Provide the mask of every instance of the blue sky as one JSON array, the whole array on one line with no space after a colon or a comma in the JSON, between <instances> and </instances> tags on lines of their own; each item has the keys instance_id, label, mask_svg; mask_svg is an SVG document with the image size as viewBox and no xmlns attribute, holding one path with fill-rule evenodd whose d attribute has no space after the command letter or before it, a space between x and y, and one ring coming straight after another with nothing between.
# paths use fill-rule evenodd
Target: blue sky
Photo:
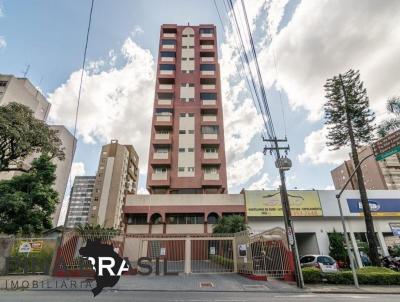
<instances>
[{"instance_id":1,"label":"blue sky","mask_svg":"<svg viewBox=\"0 0 400 302\"><path fill-rule=\"evenodd\" d=\"M384 100L400 92L398 77L400 45L398 37L399 1L386 1L384 6L378 1L346 1L346 7L339 1L245 0L257 46L261 68L277 134L285 135L282 117L281 95L286 122L287 134L291 148L289 156L293 161L293 168L288 174L288 188L332 188L330 170L347 156L347 149L331 153L325 146L326 131L323 127L322 108L324 101L323 85L326 78L351 68L360 69L371 99L371 105L378 115L378 121L384 118ZM74 174L93 175L96 170L101 145L114 137L125 143L131 143L139 150L141 165L140 188L144 189L150 126L150 117L154 91L154 63L157 55L160 24L165 23L188 24L212 23L217 24L220 50L219 54L222 76L230 193L236 193L242 188L277 188L275 167L271 156L263 157L259 121L243 81L238 74L239 63L232 32L222 28L212 0L195 1L183 0L157 1L95 0L92 28L88 50L88 68L85 76L78 130L79 140L74 167ZM49 0L0 0L0 72L21 76L29 63L29 79L40 88L53 104L49 122L63 124L72 129L73 113L76 103L77 81L81 64L90 0L55 1ZM222 0L217 0L225 25L228 21Z\"/></svg>"}]
</instances>

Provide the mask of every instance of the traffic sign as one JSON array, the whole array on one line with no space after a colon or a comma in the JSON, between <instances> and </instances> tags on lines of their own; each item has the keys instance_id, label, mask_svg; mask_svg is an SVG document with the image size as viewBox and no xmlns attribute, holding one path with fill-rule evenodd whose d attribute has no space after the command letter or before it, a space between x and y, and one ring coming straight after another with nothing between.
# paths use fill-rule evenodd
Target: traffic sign
<instances>
[{"instance_id":1,"label":"traffic sign","mask_svg":"<svg viewBox=\"0 0 400 302\"><path fill-rule=\"evenodd\" d=\"M397 130L374 143L373 142L372 147L376 160L378 161L382 160L392 155L400 152L400 130Z\"/></svg>"}]
</instances>

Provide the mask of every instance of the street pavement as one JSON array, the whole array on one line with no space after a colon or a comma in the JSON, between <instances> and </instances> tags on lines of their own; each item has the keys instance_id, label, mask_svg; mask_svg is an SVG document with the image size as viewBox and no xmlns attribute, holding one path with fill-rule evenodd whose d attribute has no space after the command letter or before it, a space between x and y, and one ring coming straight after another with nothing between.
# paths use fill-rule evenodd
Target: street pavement
<instances>
[{"instance_id":1,"label":"street pavement","mask_svg":"<svg viewBox=\"0 0 400 302\"><path fill-rule=\"evenodd\" d=\"M170 302L206 302L210 301L221 302L252 302L259 301L282 302L286 301L305 302L309 301L322 302L351 301L375 301L379 298L379 302L392 302L399 300L398 295L346 294L323 294L287 293L251 292L191 292L135 291L120 291L108 290L93 298L91 292L83 291L2 291L0 297L0 301L5 302L71 302L94 302L120 302L124 301L135 302L157 302L161 301Z\"/></svg>"}]
</instances>

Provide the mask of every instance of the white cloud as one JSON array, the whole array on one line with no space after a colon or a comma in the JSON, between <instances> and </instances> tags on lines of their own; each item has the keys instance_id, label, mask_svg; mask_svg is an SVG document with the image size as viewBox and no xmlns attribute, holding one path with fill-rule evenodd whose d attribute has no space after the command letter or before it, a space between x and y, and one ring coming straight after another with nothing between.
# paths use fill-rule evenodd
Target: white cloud
<instances>
[{"instance_id":1,"label":"white cloud","mask_svg":"<svg viewBox=\"0 0 400 302\"><path fill-rule=\"evenodd\" d=\"M86 173L85 168L85 164L82 162L73 162L71 168L70 177L73 183L75 176L84 176Z\"/></svg>"},{"instance_id":2,"label":"white cloud","mask_svg":"<svg viewBox=\"0 0 400 302\"><path fill-rule=\"evenodd\" d=\"M2 3L0 3L0 19L2 16L3 18L5 14L4 13L4 9Z\"/></svg>"},{"instance_id":3,"label":"white cloud","mask_svg":"<svg viewBox=\"0 0 400 302\"><path fill-rule=\"evenodd\" d=\"M257 190L268 189L271 187L269 174L267 173L263 173L259 179L255 181L251 184L248 187L249 190Z\"/></svg>"},{"instance_id":4,"label":"white cloud","mask_svg":"<svg viewBox=\"0 0 400 302\"><path fill-rule=\"evenodd\" d=\"M349 155L350 149L347 147L338 150L332 151L326 146L328 130L325 125L322 129L311 132L304 140L305 148L303 153L298 156L299 162L304 163L310 162L313 164L338 164L342 163L345 159L349 159Z\"/></svg>"},{"instance_id":5,"label":"white cloud","mask_svg":"<svg viewBox=\"0 0 400 302\"><path fill-rule=\"evenodd\" d=\"M2 36L0 36L0 49L5 48L7 45L7 43L4 37Z\"/></svg>"},{"instance_id":6,"label":"white cloud","mask_svg":"<svg viewBox=\"0 0 400 302\"><path fill-rule=\"evenodd\" d=\"M350 68L359 69L368 91L373 109L381 113L385 110L382 105L385 98L399 92L398 73L400 66L398 58L400 51L400 40L398 36L400 29L400 2L395 0L385 1L385 5L378 1L372 0L367 1L349 0L344 6L342 1L302 1L298 6L290 22L275 37L270 47L261 51L260 58L263 70L273 70L273 50L278 58L279 77L272 73L266 73L269 77L267 81L270 85L277 79L277 85L285 90L289 98L290 105L295 108L302 107L309 112L308 119L314 121L320 119L322 115L322 106L325 101L323 87L326 79L340 72L344 72Z\"/></svg>"},{"instance_id":7,"label":"white cloud","mask_svg":"<svg viewBox=\"0 0 400 302\"><path fill-rule=\"evenodd\" d=\"M230 166L227 172L229 181L231 186L237 186L242 185L249 181L251 177L258 174L262 171L264 164L264 156L262 152L257 152L233 162Z\"/></svg>"},{"instance_id":8,"label":"white cloud","mask_svg":"<svg viewBox=\"0 0 400 302\"><path fill-rule=\"evenodd\" d=\"M100 61L87 63L89 67L84 76L77 131L78 135L87 143L107 143L112 139L118 139L121 144L132 144L139 154L141 170L146 170L148 147L150 136L150 124L154 93L155 74L154 69L154 59L149 51L139 46L129 37L122 46L119 56L127 63L119 69L114 67L116 52L110 52L107 62ZM80 74L79 70L72 73L67 81L49 95L49 99L52 104L52 109L50 113L50 121L63 124L73 129ZM112 66L105 70L99 71L105 65Z\"/></svg>"}]
</instances>

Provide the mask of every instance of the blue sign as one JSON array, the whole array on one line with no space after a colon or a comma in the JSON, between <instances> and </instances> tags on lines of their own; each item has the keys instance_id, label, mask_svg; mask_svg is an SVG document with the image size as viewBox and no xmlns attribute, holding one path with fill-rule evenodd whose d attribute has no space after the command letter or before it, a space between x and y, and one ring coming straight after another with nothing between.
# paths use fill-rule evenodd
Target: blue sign
<instances>
[{"instance_id":1,"label":"blue sign","mask_svg":"<svg viewBox=\"0 0 400 302\"><path fill-rule=\"evenodd\" d=\"M372 214L376 216L400 216L400 199L382 199L379 198L375 199L369 199L369 203ZM360 199L347 199L348 206L351 213L358 213L363 214L363 209L362 204Z\"/></svg>"}]
</instances>

